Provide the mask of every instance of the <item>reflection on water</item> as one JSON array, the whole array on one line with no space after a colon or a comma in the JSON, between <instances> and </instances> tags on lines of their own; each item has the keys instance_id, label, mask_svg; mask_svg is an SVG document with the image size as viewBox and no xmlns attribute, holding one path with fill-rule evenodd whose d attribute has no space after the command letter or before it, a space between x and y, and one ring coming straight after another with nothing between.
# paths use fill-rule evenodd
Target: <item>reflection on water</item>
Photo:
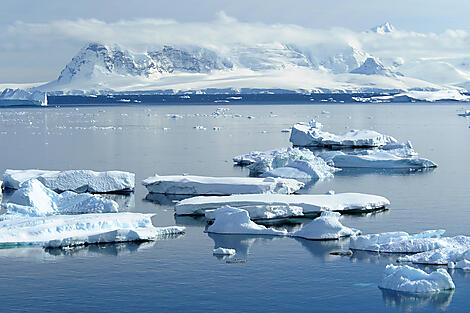
<instances>
[{"instance_id":1,"label":"reflection on water","mask_svg":"<svg viewBox=\"0 0 470 313\"><path fill-rule=\"evenodd\" d=\"M100 244L96 244L84 246L79 246L67 248L45 248L44 252L48 254L56 257L65 256L93 256L102 255L115 256L134 253L153 247L155 244L155 242L130 242L128 243L120 243Z\"/></svg>"},{"instance_id":2,"label":"reflection on water","mask_svg":"<svg viewBox=\"0 0 470 313\"><path fill-rule=\"evenodd\" d=\"M236 249L236 254L234 257L238 259L247 259L249 252L250 248L256 243L264 243L269 242L275 240L282 239L282 237L272 236L264 236L238 235L228 235L208 233L208 235L214 242L214 249L221 247L224 248Z\"/></svg>"},{"instance_id":3,"label":"reflection on water","mask_svg":"<svg viewBox=\"0 0 470 313\"><path fill-rule=\"evenodd\" d=\"M119 207L119 211L134 211L135 207L135 195L132 191L132 193L118 193L104 194L100 194L100 196L105 198L113 200L118 203Z\"/></svg>"},{"instance_id":4,"label":"reflection on water","mask_svg":"<svg viewBox=\"0 0 470 313\"><path fill-rule=\"evenodd\" d=\"M430 306L435 309L441 310L445 310L451 303L454 290L443 291L438 293L415 294L411 293L406 293L389 290L385 289L381 289L382 293L383 300L386 306L394 308L404 312L413 312L419 309L422 309Z\"/></svg>"},{"instance_id":5,"label":"reflection on water","mask_svg":"<svg viewBox=\"0 0 470 313\"><path fill-rule=\"evenodd\" d=\"M394 169L390 169L376 168L378 169L370 168L343 168L342 170L335 173L335 176L341 176L358 177L364 175L384 175L393 176L414 175L429 174L437 168L410 169L406 168Z\"/></svg>"},{"instance_id":6,"label":"reflection on water","mask_svg":"<svg viewBox=\"0 0 470 313\"><path fill-rule=\"evenodd\" d=\"M188 216L174 215L175 223L175 224L179 226L194 227L202 227L202 228L206 227L207 223L207 219L203 216Z\"/></svg>"},{"instance_id":7,"label":"reflection on water","mask_svg":"<svg viewBox=\"0 0 470 313\"><path fill-rule=\"evenodd\" d=\"M368 251L354 250L352 255L350 259L351 262L362 262L378 264L389 263L396 263L398 258L405 255L406 254L392 253L383 253Z\"/></svg>"},{"instance_id":8,"label":"reflection on water","mask_svg":"<svg viewBox=\"0 0 470 313\"><path fill-rule=\"evenodd\" d=\"M322 241L314 240L310 240L299 238L294 239L299 242L313 257L318 258L324 261L333 261L337 259L343 257L329 254L334 251L341 251L349 249L349 239L333 240Z\"/></svg>"},{"instance_id":9,"label":"reflection on water","mask_svg":"<svg viewBox=\"0 0 470 313\"><path fill-rule=\"evenodd\" d=\"M168 206L172 206L178 201L188 198L192 197L194 196L188 195L171 195L155 193L148 193L145 198L145 200L152 202L158 205Z\"/></svg>"}]
</instances>

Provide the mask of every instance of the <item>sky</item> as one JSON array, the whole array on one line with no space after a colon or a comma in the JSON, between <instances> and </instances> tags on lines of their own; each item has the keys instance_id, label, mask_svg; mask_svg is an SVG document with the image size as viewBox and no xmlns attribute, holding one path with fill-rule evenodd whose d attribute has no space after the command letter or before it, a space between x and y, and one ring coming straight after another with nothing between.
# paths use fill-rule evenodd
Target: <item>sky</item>
<instances>
[{"instance_id":1,"label":"sky","mask_svg":"<svg viewBox=\"0 0 470 313\"><path fill-rule=\"evenodd\" d=\"M241 0L237 1L215 0L144 1L140 0L82 0L78 1L56 0L2 0L0 15L0 83L16 83L46 81L53 80L83 45L90 41L100 41L113 42L141 48L146 44L162 44L167 41L184 42L192 39L215 45L230 38L239 40L254 41L275 38L276 32L299 43L304 35L309 38L326 38L333 34L332 38L343 40L356 40L352 34L346 39L341 34L358 33L388 21L403 32L415 32L424 34L433 40L431 35L444 36L451 41L454 36L467 39L466 31L470 31L467 14L470 10L470 1L443 0L397 0L391 1L369 0L331 0L327 1L307 0L286 1L282 0ZM464 30L460 33L455 31L450 35L449 30ZM412 35L406 38L413 40L418 37Z\"/></svg>"}]
</instances>

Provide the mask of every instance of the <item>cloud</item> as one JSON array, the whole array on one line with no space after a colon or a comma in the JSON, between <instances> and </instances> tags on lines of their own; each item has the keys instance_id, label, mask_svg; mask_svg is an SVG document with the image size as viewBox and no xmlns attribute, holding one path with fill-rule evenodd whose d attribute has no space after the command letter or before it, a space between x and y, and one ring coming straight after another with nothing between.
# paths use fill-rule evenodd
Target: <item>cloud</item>
<instances>
[{"instance_id":1,"label":"cloud","mask_svg":"<svg viewBox=\"0 0 470 313\"><path fill-rule=\"evenodd\" d=\"M251 45L276 42L294 45L303 49L309 49L312 53L329 54L348 46L352 46L382 59L391 64L399 58L405 64L411 61L426 58L447 58L468 56L470 52L470 32L462 30L448 30L441 33L422 33L399 31L383 35L370 32L356 32L343 28L315 29L292 24L274 24L242 22L221 11L210 22L180 22L169 19L147 19L121 20L114 22L107 22L97 19L58 20L45 23L36 23L16 22L8 26L4 32L0 32L0 52L11 57L16 54L24 56L29 54L48 58L48 50L58 50L53 54L58 67L62 67L82 45L88 42L99 42L107 44L117 44L136 51L142 51L167 44L191 46L201 46L219 51L227 51L237 45ZM14 58L0 61L0 65L19 61ZM35 60L39 63L51 64L52 60ZM61 58L58 51L63 51ZM1 75L0 80L6 80Z\"/></svg>"}]
</instances>

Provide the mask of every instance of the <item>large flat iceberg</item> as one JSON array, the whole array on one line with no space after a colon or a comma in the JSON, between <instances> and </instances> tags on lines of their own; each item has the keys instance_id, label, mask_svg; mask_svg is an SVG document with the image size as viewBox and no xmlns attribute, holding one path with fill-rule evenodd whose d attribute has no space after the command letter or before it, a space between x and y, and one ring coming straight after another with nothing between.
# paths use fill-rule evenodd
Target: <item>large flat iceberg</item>
<instances>
[{"instance_id":1,"label":"large flat iceberg","mask_svg":"<svg viewBox=\"0 0 470 313\"><path fill-rule=\"evenodd\" d=\"M385 277L379 285L380 288L411 293L426 293L437 292L445 290L455 289L455 286L449 273L444 269L439 269L429 274L422 270L405 265L403 266L396 266L391 264L386 266Z\"/></svg>"},{"instance_id":2,"label":"large flat iceberg","mask_svg":"<svg viewBox=\"0 0 470 313\"><path fill-rule=\"evenodd\" d=\"M302 123L298 123L293 126L291 132L290 141L294 146L303 147L316 147L339 148L344 147L348 148L369 147L377 147L398 142L395 138L377 132L372 130L351 130L341 136L323 131L318 127L316 123L308 123L310 124Z\"/></svg>"},{"instance_id":3,"label":"large flat iceberg","mask_svg":"<svg viewBox=\"0 0 470 313\"><path fill-rule=\"evenodd\" d=\"M118 192L129 192L134 190L135 186L135 174L121 171L115 171L97 172L89 170L74 170L60 171L38 170L33 169L29 170L15 170L7 169L3 175L4 185L5 188L18 189L25 182L31 179L37 179L43 183L46 187L58 192L66 191L99 193Z\"/></svg>"},{"instance_id":4,"label":"large flat iceberg","mask_svg":"<svg viewBox=\"0 0 470 313\"><path fill-rule=\"evenodd\" d=\"M326 211L321 213L320 217L316 218L311 222L303 227L299 230L291 234L291 236L296 237L313 240L336 240L342 237L347 237L360 234L359 230L347 227L341 224L340 220L340 213Z\"/></svg>"},{"instance_id":5,"label":"large flat iceberg","mask_svg":"<svg viewBox=\"0 0 470 313\"><path fill-rule=\"evenodd\" d=\"M2 206L5 210L7 214L19 214L29 216L43 216L59 214L105 213L118 212L118 205L115 201L87 193L79 194L69 191L59 194L46 187L36 179L32 179L23 183L20 188L14 192L7 203L3 203Z\"/></svg>"},{"instance_id":6,"label":"large flat iceberg","mask_svg":"<svg viewBox=\"0 0 470 313\"><path fill-rule=\"evenodd\" d=\"M290 194L296 192L304 186L304 183L298 181L293 179L273 178L237 177L211 177L187 175L161 176L157 175L146 179L141 183L147 188L150 193L172 194L185 195L217 195L269 193L275 193Z\"/></svg>"},{"instance_id":7,"label":"large flat iceberg","mask_svg":"<svg viewBox=\"0 0 470 313\"><path fill-rule=\"evenodd\" d=\"M4 215L0 215L0 246L7 247L22 245L39 245L49 247L71 246L76 245L101 243L135 241L150 240L154 240L160 237L184 232L184 227L153 227L151 220L151 214L131 213L123 213L86 214L80 215L55 215L43 217L23 217Z\"/></svg>"},{"instance_id":8,"label":"large flat iceberg","mask_svg":"<svg viewBox=\"0 0 470 313\"><path fill-rule=\"evenodd\" d=\"M427 159L418 157L416 153L409 142L400 147L400 144L392 144L392 146L399 146L393 149L388 149L388 145L378 149L370 149L347 153L340 151L330 151L321 153L317 156L322 159L329 165L338 168L372 168L395 169L417 169L438 167L435 163Z\"/></svg>"},{"instance_id":9,"label":"large flat iceberg","mask_svg":"<svg viewBox=\"0 0 470 313\"><path fill-rule=\"evenodd\" d=\"M175 206L175 211L177 215L204 215L206 210L216 209L228 205L239 208L248 207L257 207L260 211L264 208L269 209L273 207L287 208L298 207L302 209L303 214L315 215L319 214L323 211L335 211L343 213L352 213L365 212L383 209L387 207L390 203L386 198L374 195L355 193L341 193L343 194L311 195L292 195L270 194L256 194L221 196L202 196L181 200Z\"/></svg>"}]
</instances>

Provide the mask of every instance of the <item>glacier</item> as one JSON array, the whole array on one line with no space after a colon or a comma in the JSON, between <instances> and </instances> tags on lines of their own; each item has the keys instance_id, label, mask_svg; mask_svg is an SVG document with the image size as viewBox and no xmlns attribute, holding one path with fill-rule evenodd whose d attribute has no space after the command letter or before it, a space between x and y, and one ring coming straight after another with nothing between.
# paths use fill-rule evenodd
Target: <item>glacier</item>
<instances>
[{"instance_id":1,"label":"glacier","mask_svg":"<svg viewBox=\"0 0 470 313\"><path fill-rule=\"evenodd\" d=\"M397 266L390 264L386 266L385 272L385 276L379 286L380 288L393 290L401 292L416 293L428 293L437 292L445 290L455 289L455 286L449 273L444 269L438 269L429 274L422 270L405 265L401 266Z\"/></svg>"},{"instance_id":2,"label":"glacier","mask_svg":"<svg viewBox=\"0 0 470 313\"><path fill-rule=\"evenodd\" d=\"M25 182L31 179L37 179L47 187L58 192L66 191L99 193L120 192L130 192L134 190L135 186L135 174L121 171L115 171L97 172L89 170L77 170L55 171L31 169L27 170L16 170L8 169L3 173L4 188L18 189Z\"/></svg>"},{"instance_id":3,"label":"glacier","mask_svg":"<svg viewBox=\"0 0 470 313\"><path fill-rule=\"evenodd\" d=\"M181 195L221 195L240 194L273 193L290 194L295 192L304 187L303 183L293 179L275 178L233 177L214 177L187 175L162 176L156 175L142 181L142 184L147 188L150 193L172 194Z\"/></svg>"}]
</instances>

